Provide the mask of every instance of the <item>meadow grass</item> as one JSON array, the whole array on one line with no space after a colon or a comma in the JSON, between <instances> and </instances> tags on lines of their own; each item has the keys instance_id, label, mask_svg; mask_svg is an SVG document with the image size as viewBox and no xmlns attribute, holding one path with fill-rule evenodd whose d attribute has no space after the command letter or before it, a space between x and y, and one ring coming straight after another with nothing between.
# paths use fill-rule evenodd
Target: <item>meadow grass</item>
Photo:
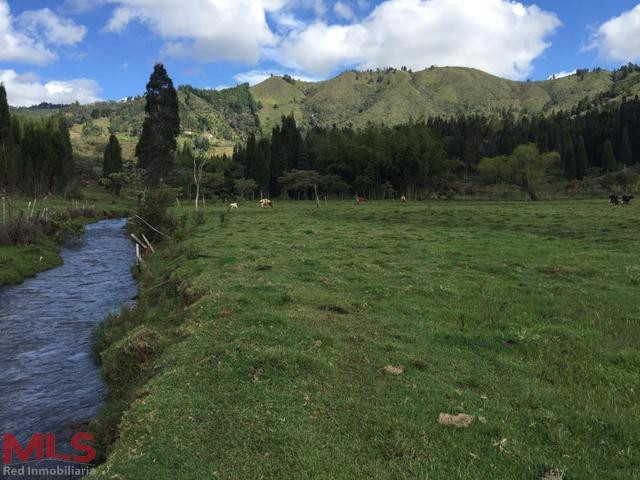
<instances>
[{"instance_id":1,"label":"meadow grass","mask_svg":"<svg viewBox=\"0 0 640 480\"><path fill-rule=\"evenodd\" d=\"M640 404L638 400L640 357L640 260L638 256L640 211L636 206L612 209L603 201L525 203L469 202L405 204L378 201L359 206L343 201L316 208L311 202L276 202L274 210L261 210L250 202L220 218L221 208L205 210L206 223L193 227L180 243L166 246L148 262L153 277L141 281L140 306L144 314L113 320L100 331L103 371L111 390L106 415L117 425L120 410L128 405L115 436L119 437L96 478L174 479L325 478L540 479L554 471L563 479L640 479ZM468 429L439 425L439 413L475 415ZM388 365L404 367L402 376L384 373Z\"/></svg>"},{"instance_id":2,"label":"meadow grass","mask_svg":"<svg viewBox=\"0 0 640 480\"><path fill-rule=\"evenodd\" d=\"M60 249L60 243L43 236L35 244L29 245L8 246L0 245L0 285L21 283L25 278L31 277L40 272L61 264L62 260L58 253ZM49 196L45 199L39 198L36 202L36 209L39 213L45 208L51 213L76 208L96 209L96 218L81 217L77 220L86 223L104 218L104 214L114 212L124 214L131 206L131 202L122 197L116 197L96 186L83 189L83 198L79 200L71 200L56 196ZM14 217L19 216L21 211L25 216L33 199L23 196L10 197L11 206L5 214L7 222L9 218L9 210Z\"/></svg>"}]
</instances>

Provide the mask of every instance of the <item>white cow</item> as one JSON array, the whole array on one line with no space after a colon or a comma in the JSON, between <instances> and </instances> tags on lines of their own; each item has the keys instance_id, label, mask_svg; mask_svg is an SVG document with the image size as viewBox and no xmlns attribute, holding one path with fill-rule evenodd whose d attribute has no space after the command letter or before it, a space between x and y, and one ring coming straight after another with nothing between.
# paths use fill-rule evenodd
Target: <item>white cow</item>
<instances>
[{"instance_id":1,"label":"white cow","mask_svg":"<svg viewBox=\"0 0 640 480\"><path fill-rule=\"evenodd\" d=\"M239 207L237 203L232 203L229 205L230 209L238 209Z\"/></svg>"},{"instance_id":2,"label":"white cow","mask_svg":"<svg viewBox=\"0 0 640 480\"><path fill-rule=\"evenodd\" d=\"M263 208L273 208L273 204L271 200L269 199L261 199L257 205Z\"/></svg>"}]
</instances>

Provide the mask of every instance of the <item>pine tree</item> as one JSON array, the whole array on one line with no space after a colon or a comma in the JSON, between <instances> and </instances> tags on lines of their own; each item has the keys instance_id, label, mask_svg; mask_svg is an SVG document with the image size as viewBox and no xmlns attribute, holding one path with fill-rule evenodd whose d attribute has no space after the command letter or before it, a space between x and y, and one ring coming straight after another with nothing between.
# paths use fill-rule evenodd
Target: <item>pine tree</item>
<instances>
[{"instance_id":1,"label":"pine tree","mask_svg":"<svg viewBox=\"0 0 640 480\"><path fill-rule=\"evenodd\" d=\"M257 143L256 138L254 133L251 133L248 139L246 149L244 153L243 159L244 159L245 176L251 179L258 180L252 176L255 171L255 167L257 152Z\"/></svg>"},{"instance_id":2,"label":"pine tree","mask_svg":"<svg viewBox=\"0 0 640 480\"><path fill-rule=\"evenodd\" d=\"M7 100L6 90L3 84L0 84L0 187L4 187L8 184L9 170L9 164L10 150L9 145L11 138L11 117Z\"/></svg>"},{"instance_id":3,"label":"pine tree","mask_svg":"<svg viewBox=\"0 0 640 480\"><path fill-rule=\"evenodd\" d=\"M622 165L627 166L633 164L633 156L632 147L629 135L628 129L625 127L623 130L620 149L620 161Z\"/></svg>"},{"instance_id":4,"label":"pine tree","mask_svg":"<svg viewBox=\"0 0 640 480\"><path fill-rule=\"evenodd\" d=\"M584 179L586 172L588 164L588 160L587 153L583 136L580 135L577 143L575 159L576 165L576 177L580 180Z\"/></svg>"},{"instance_id":5,"label":"pine tree","mask_svg":"<svg viewBox=\"0 0 640 480\"><path fill-rule=\"evenodd\" d=\"M562 156L562 161L563 159L565 177L569 180L573 180L577 178L577 172L576 157L573 143L570 137L563 143L564 150Z\"/></svg>"},{"instance_id":6,"label":"pine tree","mask_svg":"<svg viewBox=\"0 0 640 480\"><path fill-rule=\"evenodd\" d=\"M179 105L176 91L171 80L162 64L156 64L147 85L146 96L145 118L141 137L136 148L136 155L139 167L145 170L145 183L152 186L156 185L169 175L174 167L175 155L177 147L176 138L180 131Z\"/></svg>"},{"instance_id":7,"label":"pine tree","mask_svg":"<svg viewBox=\"0 0 640 480\"><path fill-rule=\"evenodd\" d=\"M617 165L613 147L612 143L608 138L604 143L603 149L604 165L608 172L612 172L617 170Z\"/></svg>"},{"instance_id":8,"label":"pine tree","mask_svg":"<svg viewBox=\"0 0 640 480\"><path fill-rule=\"evenodd\" d=\"M251 173L250 178L254 178L266 197L270 195L269 189L270 185L271 148L269 139L263 138L257 143L255 161L253 165L253 170Z\"/></svg>"},{"instance_id":9,"label":"pine tree","mask_svg":"<svg viewBox=\"0 0 640 480\"><path fill-rule=\"evenodd\" d=\"M50 171L49 188L55 191L61 191L73 177L75 169L72 146L68 126L64 116L61 114L54 118L48 127L50 134L53 138L51 144L53 148L52 157L50 161L54 168Z\"/></svg>"},{"instance_id":10,"label":"pine tree","mask_svg":"<svg viewBox=\"0 0 640 480\"><path fill-rule=\"evenodd\" d=\"M8 141L10 136L11 130L11 115L9 110L9 106L7 100L7 95L6 90L3 84L0 84L0 144L5 145Z\"/></svg>"},{"instance_id":11,"label":"pine tree","mask_svg":"<svg viewBox=\"0 0 640 480\"><path fill-rule=\"evenodd\" d=\"M111 134L107 145L105 149L103 160L103 176L108 177L110 174L122 172L122 156L121 147L117 138L114 134Z\"/></svg>"}]
</instances>

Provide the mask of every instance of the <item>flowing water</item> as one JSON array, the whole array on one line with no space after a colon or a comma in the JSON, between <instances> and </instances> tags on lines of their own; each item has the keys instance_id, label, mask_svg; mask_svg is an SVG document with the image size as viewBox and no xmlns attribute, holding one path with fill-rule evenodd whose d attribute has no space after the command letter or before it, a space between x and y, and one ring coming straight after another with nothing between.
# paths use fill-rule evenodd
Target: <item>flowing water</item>
<instances>
[{"instance_id":1,"label":"flowing water","mask_svg":"<svg viewBox=\"0 0 640 480\"><path fill-rule=\"evenodd\" d=\"M118 311L136 296L137 286L130 272L135 256L133 246L124 232L125 219L103 221L86 226L83 242L62 249L63 265L42 273L20 285L0 289L0 433L12 433L24 444L34 433L56 433L58 452L64 452L70 436L79 431L86 431L86 422L98 413L106 394L99 367L94 363L91 354L92 331L109 313ZM37 462L38 466L60 465L64 462ZM39 476L34 478L73 478L73 474L54 477ZM0 478L14 478L4 475L0 469Z\"/></svg>"}]
</instances>

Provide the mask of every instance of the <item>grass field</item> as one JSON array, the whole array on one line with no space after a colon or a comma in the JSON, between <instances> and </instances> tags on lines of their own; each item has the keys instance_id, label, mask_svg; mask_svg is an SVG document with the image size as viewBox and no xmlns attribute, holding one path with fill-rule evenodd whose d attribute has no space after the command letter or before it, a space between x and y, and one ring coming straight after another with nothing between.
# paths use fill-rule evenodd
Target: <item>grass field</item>
<instances>
[{"instance_id":1,"label":"grass field","mask_svg":"<svg viewBox=\"0 0 640 480\"><path fill-rule=\"evenodd\" d=\"M50 238L42 237L36 244L21 246L8 246L0 245L0 285L21 283L26 278L63 263L58 253L61 247L59 243ZM42 211L45 207L50 212L85 206L96 210L96 218L79 218L82 223L99 220L105 212L125 212L131 207L131 203L122 197L115 197L99 187L85 188L82 200L71 200L55 196L36 200L36 211ZM34 200L24 197L11 197L11 210L13 215L18 216L21 212L26 212L29 202Z\"/></svg>"},{"instance_id":2,"label":"grass field","mask_svg":"<svg viewBox=\"0 0 640 480\"><path fill-rule=\"evenodd\" d=\"M638 400L640 357L640 238L639 206L612 209L603 201L527 203L435 203L407 204L375 202L363 206L334 202L317 210L312 203L276 202L274 210L261 210L249 203L220 219L221 208L206 210L206 222L184 236L184 240L161 250L148 264L153 276L141 282L140 311L110 319L99 335L104 373L112 393L106 413L132 401L120 424L119 438L95 478L114 479L291 479L413 478L418 479L640 479L640 404ZM475 415L468 429L439 425L439 413ZM385 373L385 366L403 367L403 375ZM105 428L105 413L96 428Z\"/></svg>"}]
</instances>

